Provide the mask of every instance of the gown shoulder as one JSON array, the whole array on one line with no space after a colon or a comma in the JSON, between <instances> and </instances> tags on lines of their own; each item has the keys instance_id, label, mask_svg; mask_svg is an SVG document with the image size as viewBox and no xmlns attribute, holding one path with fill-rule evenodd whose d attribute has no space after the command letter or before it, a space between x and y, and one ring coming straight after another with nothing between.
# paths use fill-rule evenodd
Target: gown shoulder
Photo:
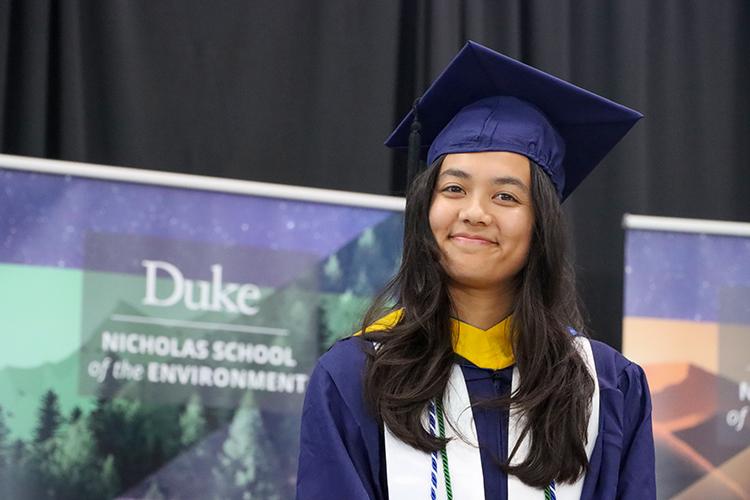
<instances>
[{"instance_id":1,"label":"gown shoulder","mask_svg":"<svg viewBox=\"0 0 750 500\"><path fill-rule=\"evenodd\" d=\"M600 433L588 475L599 478L595 481L587 481L591 487L595 485L596 492L589 496L594 498L649 499L656 498L654 445L651 418L652 410L650 393L646 376L642 368L611 347L593 339L591 343L600 390Z\"/></svg>"},{"instance_id":2,"label":"gown shoulder","mask_svg":"<svg viewBox=\"0 0 750 500\"><path fill-rule=\"evenodd\" d=\"M600 341L591 339L590 341L595 362L597 374L602 388L617 388L620 384L620 380L623 376L634 375L643 377L645 382L645 376L641 367L627 358L618 351L610 346Z\"/></svg>"},{"instance_id":3,"label":"gown shoulder","mask_svg":"<svg viewBox=\"0 0 750 500\"><path fill-rule=\"evenodd\" d=\"M297 483L297 499L344 498L355 500L383 498L381 477L380 436L378 423L369 412L362 393L362 375L366 360L365 350L369 343L357 337L351 337L337 342L320 358L311 375L304 402L300 436L300 450Z\"/></svg>"},{"instance_id":4,"label":"gown shoulder","mask_svg":"<svg viewBox=\"0 0 750 500\"><path fill-rule=\"evenodd\" d=\"M372 348L372 344L358 336L351 336L336 341L319 359L318 364L333 376L350 376L361 373L366 362L366 352Z\"/></svg>"}]
</instances>

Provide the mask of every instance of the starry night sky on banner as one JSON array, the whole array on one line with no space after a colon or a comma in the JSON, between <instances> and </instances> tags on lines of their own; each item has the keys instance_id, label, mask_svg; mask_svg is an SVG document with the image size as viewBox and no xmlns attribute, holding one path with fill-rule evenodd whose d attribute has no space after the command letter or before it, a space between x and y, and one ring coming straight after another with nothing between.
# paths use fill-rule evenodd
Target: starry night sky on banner
<instances>
[{"instance_id":1,"label":"starry night sky on banner","mask_svg":"<svg viewBox=\"0 0 750 500\"><path fill-rule=\"evenodd\" d=\"M736 287L742 288L750 287L750 239L737 237L686 233L632 230L628 232L626 245L625 288L625 316L634 316L709 322L719 321L721 296L726 289ZM743 308L735 309L734 316L750 318L750 304L745 304Z\"/></svg>"},{"instance_id":2,"label":"starry night sky on banner","mask_svg":"<svg viewBox=\"0 0 750 500\"><path fill-rule=\"evenodd\" d=\"M341 207L334 205L149 185L98 180L67 176L34 173L0 169L0 262L74 268L84 268L84 237L86 233L114 233L211 243L215 245L260 247L274 250L302 252L324 258L355 238L365 229L375 225L392 215L391 211L351 207L346 208L346 220L342 220Z\"/></svg>"}]
</instances>

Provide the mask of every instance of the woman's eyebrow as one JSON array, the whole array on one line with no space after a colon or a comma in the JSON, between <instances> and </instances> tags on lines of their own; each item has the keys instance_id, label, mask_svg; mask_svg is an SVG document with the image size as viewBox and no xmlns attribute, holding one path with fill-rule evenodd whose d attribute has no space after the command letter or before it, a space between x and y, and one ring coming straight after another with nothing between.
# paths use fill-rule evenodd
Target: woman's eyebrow
<instances>
[{"instance_id":1,"label":"woman's eyebrow","mask_svg":"<svg viewBox=\"0 0 750 500\"><path fill-rule=\"evenodd\" d=\"M516 177L512 176L503 176L501 177L497 177L493 180L493 184L498 185L504 185L508 184L517 186L527 192L530 190L525 183L520 179Z\"/></svg>"},{"instance_id":2,"label":"woman's eyebrow","mask_svg":"<svg viewBox=\"0 0 750 500\"><path fill-rule=\"evenodd\" d=\"M463 179L470 179L472 175L462 170L454 168L449 168L440 173L440 177L447 176L452 176L457 177Z\"/></svg>"}]
</instances>

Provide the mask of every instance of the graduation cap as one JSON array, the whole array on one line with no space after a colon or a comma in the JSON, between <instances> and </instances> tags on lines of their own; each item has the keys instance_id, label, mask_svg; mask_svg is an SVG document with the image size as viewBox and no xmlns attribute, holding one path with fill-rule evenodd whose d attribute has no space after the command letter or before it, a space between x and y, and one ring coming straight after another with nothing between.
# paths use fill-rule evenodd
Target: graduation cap
<instances>
[{"instance_id":1,"label":"graduation cap","mask_svg":"<svg viewBox=\"0 0 750 500\"><path fill-rule=\"evenodd\" d=\"M521 154L538 164L549 175L562 201L568 196L643 115L638 112L501 54L470 40L426 91L386 141L388 147L408 149L411 140L411 156L417 156L429 164L443 154L488 151L509 151Z\"/></svg>"}]
</instances>

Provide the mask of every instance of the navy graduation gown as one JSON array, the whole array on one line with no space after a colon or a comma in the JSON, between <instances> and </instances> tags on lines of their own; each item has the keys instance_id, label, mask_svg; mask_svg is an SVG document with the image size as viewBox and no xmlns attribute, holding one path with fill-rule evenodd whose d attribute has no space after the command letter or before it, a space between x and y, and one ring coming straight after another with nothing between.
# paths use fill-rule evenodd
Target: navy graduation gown
<instances>
[{"instance_id":1,"label":"navy graduation gown","mask_svg":"<svg viewBox=\"0 0 750 500\"><path fill-rule=\"evenodd\" d=\"M303 408L297 488L297 500L341 499L345 500L388 499L382 427L368 411L362 396L362 375L365 364L365 341L358 337L352 337L338 342L320 359L310 378ZM646 380L642 369L605 344L591 341L600 388L600 412L599 431L583 487L581 499L631 499L646 500L655 498L654 451L651 424L651 400ZM507 457L508 413L499 409L475 408L473 412L480 446L486 500L507 500L507 477L497 465L497 457ZM472 403L507 394L511 387L512 367L501 370L487 370L458 357Z\"/></svg>"}]
</instances>

